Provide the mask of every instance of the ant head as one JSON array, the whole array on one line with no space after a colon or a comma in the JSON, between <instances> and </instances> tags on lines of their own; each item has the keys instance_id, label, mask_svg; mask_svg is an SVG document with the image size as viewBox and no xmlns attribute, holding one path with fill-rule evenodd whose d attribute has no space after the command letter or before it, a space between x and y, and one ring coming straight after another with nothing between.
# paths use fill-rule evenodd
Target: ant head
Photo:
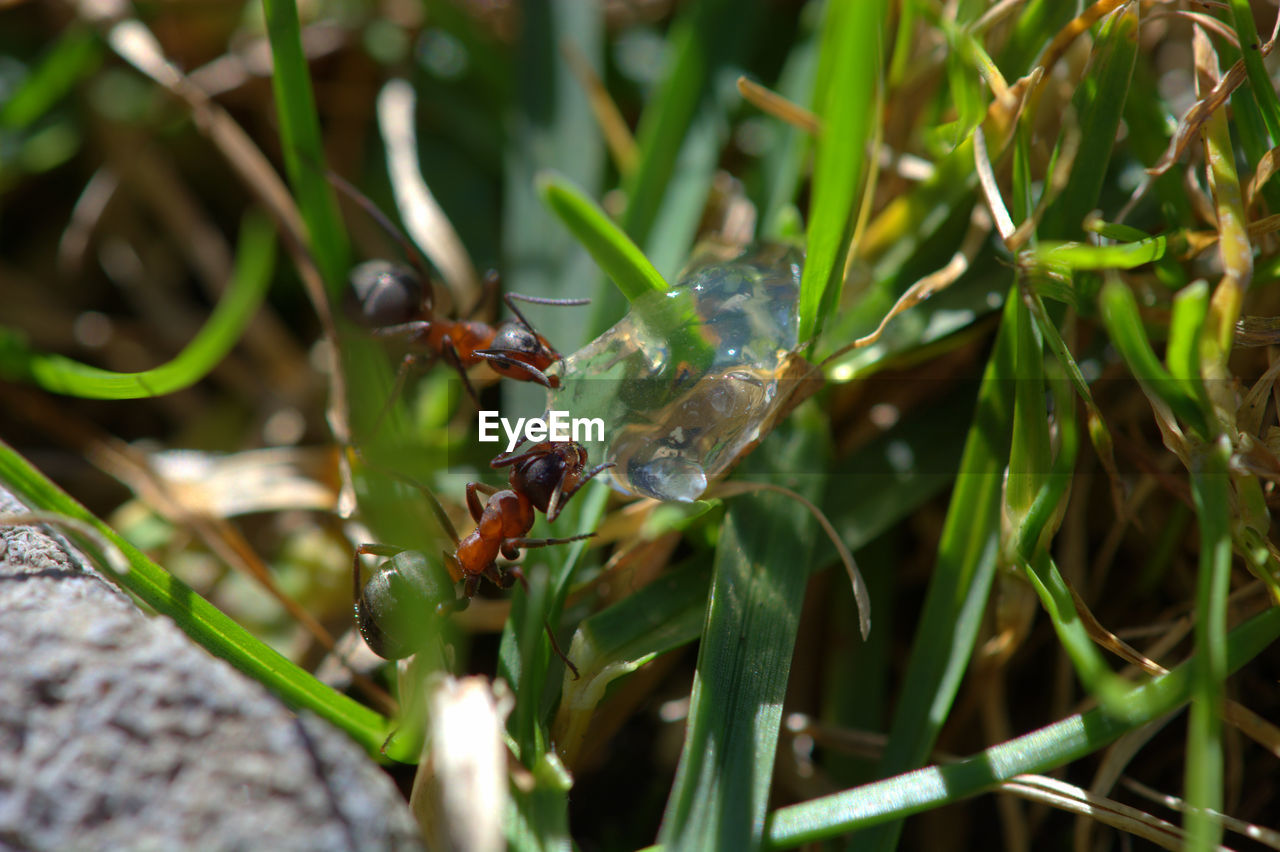
<instances>
[{"instance_id":1,"label":"ant head","mask_svg":"<svg viewBox=\"0 0 1280 852\"><path fill-rule=\"evenodd\" d=\"M545 339L525 324L517 321L510 321L502 324L489 348L516 357L543 370L559 359L560 355L553 350Z\"/></svg>"},{"instance_id":2,"label":"ant head","mask_svg":"<svg viewBox=\"0 0 1280 852\"><path fill-rule=\"evenodd\" d=\"M513 488L523 493L538 510L546 514L558 488L562 490L566 480L582 471L586 463L586 451L577 443L551 445L545 452L534 455L515 466L509 479Z\"/></svg>"},{"instance_id":3,"label":"ant head","mask_svg":"<svg viewBox=\"0 0 1280 852\"><path fill-rule=\"evenodd\" d=\"M381 328L407 323L419 318L423 307L424 291L422 279L413 268L383 260L369 260L353 268L348 277L350 286L347 295L346 310L349 318L367 328Z\"/></svg>"},{"instance_id":4,"label":"ant head","mask_svg":"<svg viewBox=\"0 0 1280 852\"><path fill-rule=\"evenodd\" d=\"M391 660L404 658L418 651L438 628L432 617L439 602L452 600L455 595L452 579L441 565L433 564L424 554L414 551L404 551L381 564L363 585L355 607L357 625L367 645L379 656Z\"/></svg>"}]
</instances>

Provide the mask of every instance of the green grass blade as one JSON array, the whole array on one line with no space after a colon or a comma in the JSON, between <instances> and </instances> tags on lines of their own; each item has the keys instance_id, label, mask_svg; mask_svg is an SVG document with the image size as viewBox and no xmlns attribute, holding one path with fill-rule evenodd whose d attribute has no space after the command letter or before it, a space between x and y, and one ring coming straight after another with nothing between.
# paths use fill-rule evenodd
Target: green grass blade
<instances>
[{"instance_id":1,"label":"green grass blade","mask_svg":"<svg viewBox=\"0 0 1280 852\"><path fill-rule=\"evenodd\" d=\"M1128 269L1154 262L1164 257L1167 246L1167 239L1163 234L1138 241L1116 245L1097 246L1067 241L1044 241L1027 253L1028 258L1043 266L1066 270Z\"/></svg>"},{"instance_id":2,"label":"green grass blade","mask_svg":"<svg viewBox=\"0 0 1280 852\"><path fill-rule=\"evenodd\" d=\"M231 350L258 309L269 285L274 267L274 230L261 215L250 215L243 221L234 276L208 321L186 347L170 361L158 367L135 373L119 373L90 366L62 356L31 351L15 333L0 329L0 374L11 380L29 382L51 392L92 399L134 399L164 395L189 387L209 373Z\"/></svg>"},{"instance_id":3,"label":"green grass blade","mask_svg":"<svg viewBox=\"0 0 1280 852\"><path fill-rule=\"evenodd\" d=\"M322 683L266 645L159 566L43 476L8 445L0 441L0 479L30 507L63 515L91 525L125 557L131 570L122 574L104 573L155 610L171 619L195 642L269 688L290 705L313 712L345 731L376 757L390 729L387 719ZM81 541L72 530L67 533L90 552L97 550L92 542Z\"/></svg>"},{"instance_id":4,"label":"green grass blade","mask_svg":"<svg viewBox=\"0 0 1280 852\"><path fill-rule=\"evenodd\" d=\"M1230 467L1231 446L1224 437L1201 450L1194 461L1191 472L1191 493L1200 528L1200 556L1196 599L1195 656L1191 664L1191 706L1188 724L1184 795L1188 809L1184 816L1190 850L1218 849L1223 827L1216 815L1223 807L1224 762L1222 735L1223 684L1230 670L1227 636L1227 615L1232 555Z\"/></svg>"},{"instance_id":5,"label":"green grass blade","mask_svg":"<svg viewBox=\"0 0 1280 852\"><path fill-rule=\"evenodd\" d=\"M921 765L931 750L969 662L995 570L999 546L1002 476L1007 463L1015 377L1013 330L1018 301L1015 290L1009 295L993 353L985 371L972 426L969 430L938 551L938 557L922 611L886 751L878 766L880 776L892 775ZM901 825L896 823L860 839L866 849L893 849Z\"/></svg>"},{"instance_id":6,"label":"green grass blade","mask_svg":"<svg viewBox=\"0 0 1280 852\"><path fill-rule=\"evenodd\" d=\"M1250 0L1229 0L1231 20L1237 34L1252 95L1257 104L1271 139L1271 146L1280 145L1280 100L1264 64Z\"/></svg>"},{"instance_id":7,"label":"green grass blade","mask_svg":"<svg viewBox=\"0 0 1280 852\"><path fill-rule=\"evenodd\" d=\"M1078 90L1074 101L1080 117L1080 146L1075 158L1068 183L1045 217L1040 234L1052 238L1070 238L1079 235L1085 215L1097 206L1106 177L1136 60L1137 50L1138 4L1131 2L1113 14L1103 23L1095 45L1091 68Z\"/></svg>"},{"instance_id":8,"label":"green grass blade","mask_svg":"<svg viewBox=\"0 0 1280 852\"><path fill-rule=\"evenodd\" d=\"M1098 301L1103 322L1113 342L1130 369L1148 395L1161 400L1181 419L1202 436L1209 435L1209 421L1184 382L1176 379L1161 365L1152 348L1142 324L1135 297L1126 285L1115 279L1109 279L1103 287Z\"/></svg>"},{"instance_id":9,"label":"green grass blade","mask_svg":"<svg viewBox=\"0 0 1280 852\"><path fill-rule=\"evenodd\" d=\"M858 208L858 191L864 169L865 153L875 132L884 23L884 0L867 0L853 4L829 3L820 59L819 88L814 105L824 125L816 144L812 199L806 239L807 258L802 278L799 311L799 340L806 343L818 334L820 314L838 302L843 282L843 266Z\"/></svg>"},{"instance_id":10,"label":"green grass blade","mask_svg":"<svg viewBox=\"0 0 1280 852\"><path fill-rule=\"evenodd\" d=\"M1044 773L1099 750L1123 734L1184 704L1193 695L1193 670L1198 664L1194 659L1134 690L1137 702L1150 708L1151 716L1137 720L1121 721L1097 709L1070 717L988 749L969 758L943 766L930 767L772 812L767 827L769 848L783 850L955 802L990 789L997 783L1023 773ZM1233 630L1225 643L1227 658L1225 671L1235 671L1280 638L1280 608L1268 609Z\"/></svg>"},{"instance_id":11,"label":"green grass blade","mask_svg":"<svg viewBox=\"0 0 1280 852\"><path fill-rule=\"evenodd\" d=\"M761 843L782 708L817 523L804 507L776 493L737 497L730 504L716 554L711 593L692 695L685 743L659 834L660 842L673 849L754 849ZM821 470L818 432L811 418L804 426L774 433L765 452L751 457L753 471L773 481L789 473ZM800 476L794 486L811 500L820 492L825 477L816 474Z\"/></svg>"},{"instance_id":12,"label":"green grass blade","mask_svg":"<svg viewBox=\"0 0 1280 852\"><path fill-rule=\"evenodd\" d=\"M668 290L667 283L630 238L610 220L605 212L565 177L551 172L542 172L537 179L537 188L543 200L588 251L600 267L616 284L629 302L648 292Z\"/></svg>"},{"instance_id":13,"label":"green grass blade","mask_svg":"<svg viewBox=\"0 0 1280 852\"><path fill-rule=\"evenodd\" d=\"M643 112L637 132L637 165L621 186L628 201L621 227L652 257L675 258L676 267L667 268L660 262L667 275L674 275L691 242L725 133L727 101L722 93L729 90L750 39L759 11L754 4L743 4L728 0L697 0L686 5L671 27L666 41L671 59L657 92ZM626 305L619 295L608 289L595 301L591 329L594 334L602 332L621 316ZM676 209L666 202L672 193L684 194ZM659 229L661 246L650 242L655 228ZM688 138L695 129L697 140Z\"/></svg>"},{"instance_id":14,"label":"green grass blade","mask_svg":"<svg viewBox=\"0 0 1280 852\"><path fill-rule=\"evenodd\" d=\"M601 75L605 66L604 14L598 4L558 0L525 5L515 66L508 69L516 97L507 111L509 130L503 156L502 242L504 287L513 292L544 298L589 297L600 281L595 266L578 245L589 241L546 214L547 197L540 175L551 169L571 190L580 189L580 204L601 196L606 166L605 146L585 89L571 71L563 51L572 50ZM571 351L586 342L588 308L540 311L538 331L563 351ZM516 387L504 387L504 404L512 404ZM531 398L540 390L529 386L523 396Z\"/></svg>"},{"instance_id":15,"label":"green grass blade","mask_svg":"<svg viewBox=\"0 0 1280 852\"><path fill-rule=\"evenodd\" d=\"M95 68L101 56L101 48L97 37L89 30L73 27L66 32L47 52L36 67L11 94L0 108L0 127L19 129L28 127L44 115L71 92L75 84Z\"/></svg>"},{"instance_id":16,"label":"green grass blade","mask_svg":"<svg viewBox=\"0 0 1280 852\"><path fill-rule=\"evenodd\" d=\"M273 60L272 82L286 168L310 237L310 248L331 295L337 295L345 285L349 262L348 243L333 193L324 174L325 160L314 96L310 81L308 65L302 47L295 0L263 0L267 29Z\"/></svg>"}]
</instances>

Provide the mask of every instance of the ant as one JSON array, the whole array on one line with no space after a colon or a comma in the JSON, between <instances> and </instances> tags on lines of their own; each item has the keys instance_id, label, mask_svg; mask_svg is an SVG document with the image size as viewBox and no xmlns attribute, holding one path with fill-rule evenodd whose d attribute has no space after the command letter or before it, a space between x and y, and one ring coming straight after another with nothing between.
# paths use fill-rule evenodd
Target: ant
<instances>
[{"instance_id":1,"label":"ant","mask_svg":"<svg viewBox=\"0 0 1280 852\"><path fill-rule=\"evenodd\" d=\"M436 498L426 491L439 522L454 543L454 550L442 552L442 563L434 563L423 553L382 545L364 544L357 547L353 565L353 587L357 626L372 651L387 659L399 659L415 652L423 636L423 609L445 615L465 609L478 591L482 578L505 590L518 581L528 587L519 567L498 568L498 555L514 561L522 550L571 542L595 536L594 532L563 538L535 539L527 537L540 510L553 522L565 504L584 484L614 464L608 462L587 470L587 452L578 442L541 442L520 453L505 452L492 459L491 468L511 467L505 490L472 481L466 485L466 503L477 528L461 539ZM360 556L366 554L392 557L378 567L362 587L360 580ZM545 626L553 648L577 679L579 671L560 649L549 625ZM456 583L462 581L462 596L456 595ZM480 495L487 495L487 502L481 504Z\"/></svg>"},{"instance_id":2,"label":"ant","mask_svg":"<svg viewBox=\"0 0 1280 852\"><path fill-rule=\"evenodd\" d=\"M346 310L352 319L367 328L377 337L404 337L412 349L422 350L406 354L397 377L397 389L409 367L424 361L428 365L439 358L458 372L470 397L478 403L478 396L466 373L469 368L484 363L500 376L522 381L534 381L550 389L559 388L559 377L546 375L546 370L563 358L518 310L515 300L544 305L573 306L588 304L589 299L551 299L507 293L502 298L516 318L495 326L475 320L453 320L435 315L432 290L424 259L410 241L365 195L336 173L328 172L329 181L355 202L401 245L410 266L383 260L366 261L351 269ZM469 313L473 316L500 284L496 272L490 272L485 279L486 292Z\"/></svg>"}]
</instances>

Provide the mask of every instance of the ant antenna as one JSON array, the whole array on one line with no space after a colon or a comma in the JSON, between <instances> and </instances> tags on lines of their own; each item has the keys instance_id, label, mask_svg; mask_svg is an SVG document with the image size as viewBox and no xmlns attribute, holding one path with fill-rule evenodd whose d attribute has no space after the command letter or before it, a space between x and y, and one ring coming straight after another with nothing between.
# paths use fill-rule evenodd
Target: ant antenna
<instances>
[{"instance_id":1,"label":"ant antenna","mask_svg":"<svg viewBox=\"0 0 1280 852\"><path fill-rule=\"evenodd\" d=\"M332 185L357 205L390 236L397 242L412 267L422 277L424 284L424 300L429 311L433 306L433 289L430 283L432 279L427 262L421 253L402 230L397 227L369 198L352 184L332 170L327 168L325 175Z\"/></svg>"}]
</instances>

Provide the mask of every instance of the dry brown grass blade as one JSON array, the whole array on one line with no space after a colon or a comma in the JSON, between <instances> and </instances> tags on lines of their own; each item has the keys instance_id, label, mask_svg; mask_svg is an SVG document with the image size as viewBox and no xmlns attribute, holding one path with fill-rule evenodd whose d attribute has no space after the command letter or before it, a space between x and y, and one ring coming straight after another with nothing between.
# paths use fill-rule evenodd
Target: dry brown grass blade
<instances>
[{"instance_id":1,"label":"dry brown grass blade","mask_svg":"<svg viewBox=\"0 0 1280 852\"><path fill-rule=\"evenodd\" d=\"M982 247L992 228L991 220L981 208L975 208L975 214L961 246L946 266L921 278L910 286L884 316L876 328L869 334L859 338L835 351L820 363L822 367L850 351L872 345L880 339L892 319L949 287L965 272Z\"/></svg>"},{"instance_id":2,"label":"dry brown grass blade","mask_svg":"<svg viewBox=\"0 0 1280 852\"><path fill-rule=\"evenodd\" d=\"M636 142L621 112L588 59L573 41L565 40L560 43L560 50L575 78L586 94L592 113L609 149L619 173L625 176L634 172L638 157Z\"/></svg>"},{"instance_id":3,"label":"dry brown grass blade","mask_svg":"<svg viewBox=\"0 0 1280 852\"><path fill-rule=\"evenodd\" d=\"M1280 849L1280 833L1269 828L1248 823L1219 812L1210 812L1219 820L1225 828L1273 849ZM1131 778L1127 777L1121 780L1125 787L1142 796L1180 813L1186 811L1186 805L1180 798L1159 792Z\"/></svg>"},{"instance_id":4,"label":"dry brown grass blade","mask_svg":"<svg viewBox=\"0 0 1280 852\"><path fill-rule=\"evenodd\" d=\"M85 1L79 7L81 15L106 29L108 42L117 53L188 106L197 129L212 141L276 224L328 340L337 340L337 332L322 278L307 248L306 232L299 212L289 191L267 158L238 124L166 58L153 34L138 20L121 18L122 8L106 4L98 5ZM343 444L350 443L351 436L346 412L348 407L345 376L335 352L329 372L331 386L329 420L336 439Z\"/></svg>"},{"instance_id":5,"label":"dry brown grass blade","mask_svg":"<svg viewBox=\"0 0 1280 852\"><path fill-rule=\"evenodd\" d=\"M763 112L816 137L821 131L821 120L816 114L783 96L743 76L739 76L736 82L737 88L742 98Z\"/></svg>"},{"instance_id":6,"label":"dry brown grass blade","mask_svg":"<svg viewBox=\"0 0 1280 852\"><path fill-rule=\"evenodd\" d=\"M989 156L984 132L980 126L974 129L974 160L980 186L995 225L998 235L1007 243L1015 232L1015 227L999 188L992 163Z\"/></svg>"},{"instance_id":7,"label":"dry brown grass blade","mask_svg":"<svg viewBox=\"0 0 1280 852\"><path fill-rule=\"evenodd\" d=\"M1164 173L1178 161L1203 124L1224 105L1231 94L1247 79L1243 59L1236 62L1211 90L1193 105L1183 117L1168 147L1156 164L1146 170L1149 175L1156 176ZM1262 56L1268 56L1275 44L1274 37L1260 47Z\"/></svg>"},{"instance_id":8,"label":"dry brown grass blade","mask_svg":"<svg viewBox=\"0 0 1280 852\"><path fill-rule=\"evenodd\" d=\"M385 84L377 98L378 123L386 146L388 169L397 206L409 234L440 273L456 306L474 306L482 297L482 286L476 270L459 236L421 175L416 132L416 96L411 85L403 79L392 79Z\"/></svg>"},{"instance_id":9,"label":"dry brown grass blade","mask_svg":"<svg viewBox=\"0 0 1280 852\"><path fill-rule=\"evenodd\" d=\"M476 852L498 852L506 848L503 828L509 795L508 752L504 737L505 721L513 706L509 695L499 696L487 678L473 676L460 679L442 677L426 684L429 728L410 796L410 806L431 849L470 849Z\"/></svg>"},{"instance_id":10,"label":"dry brown grass blade","mask_svg":"<svg viewBox=\"0 0 1280 852\"><path fill-rule=\"evenodd\" d=\"M1256 200L1257 194L1266 184L1280 167L1280 147L1268 150L1260 159L1253 176L1247 184L1245 192L1245 205L1247 210L1252 208Z\"/></svg>"}]
</instances>

